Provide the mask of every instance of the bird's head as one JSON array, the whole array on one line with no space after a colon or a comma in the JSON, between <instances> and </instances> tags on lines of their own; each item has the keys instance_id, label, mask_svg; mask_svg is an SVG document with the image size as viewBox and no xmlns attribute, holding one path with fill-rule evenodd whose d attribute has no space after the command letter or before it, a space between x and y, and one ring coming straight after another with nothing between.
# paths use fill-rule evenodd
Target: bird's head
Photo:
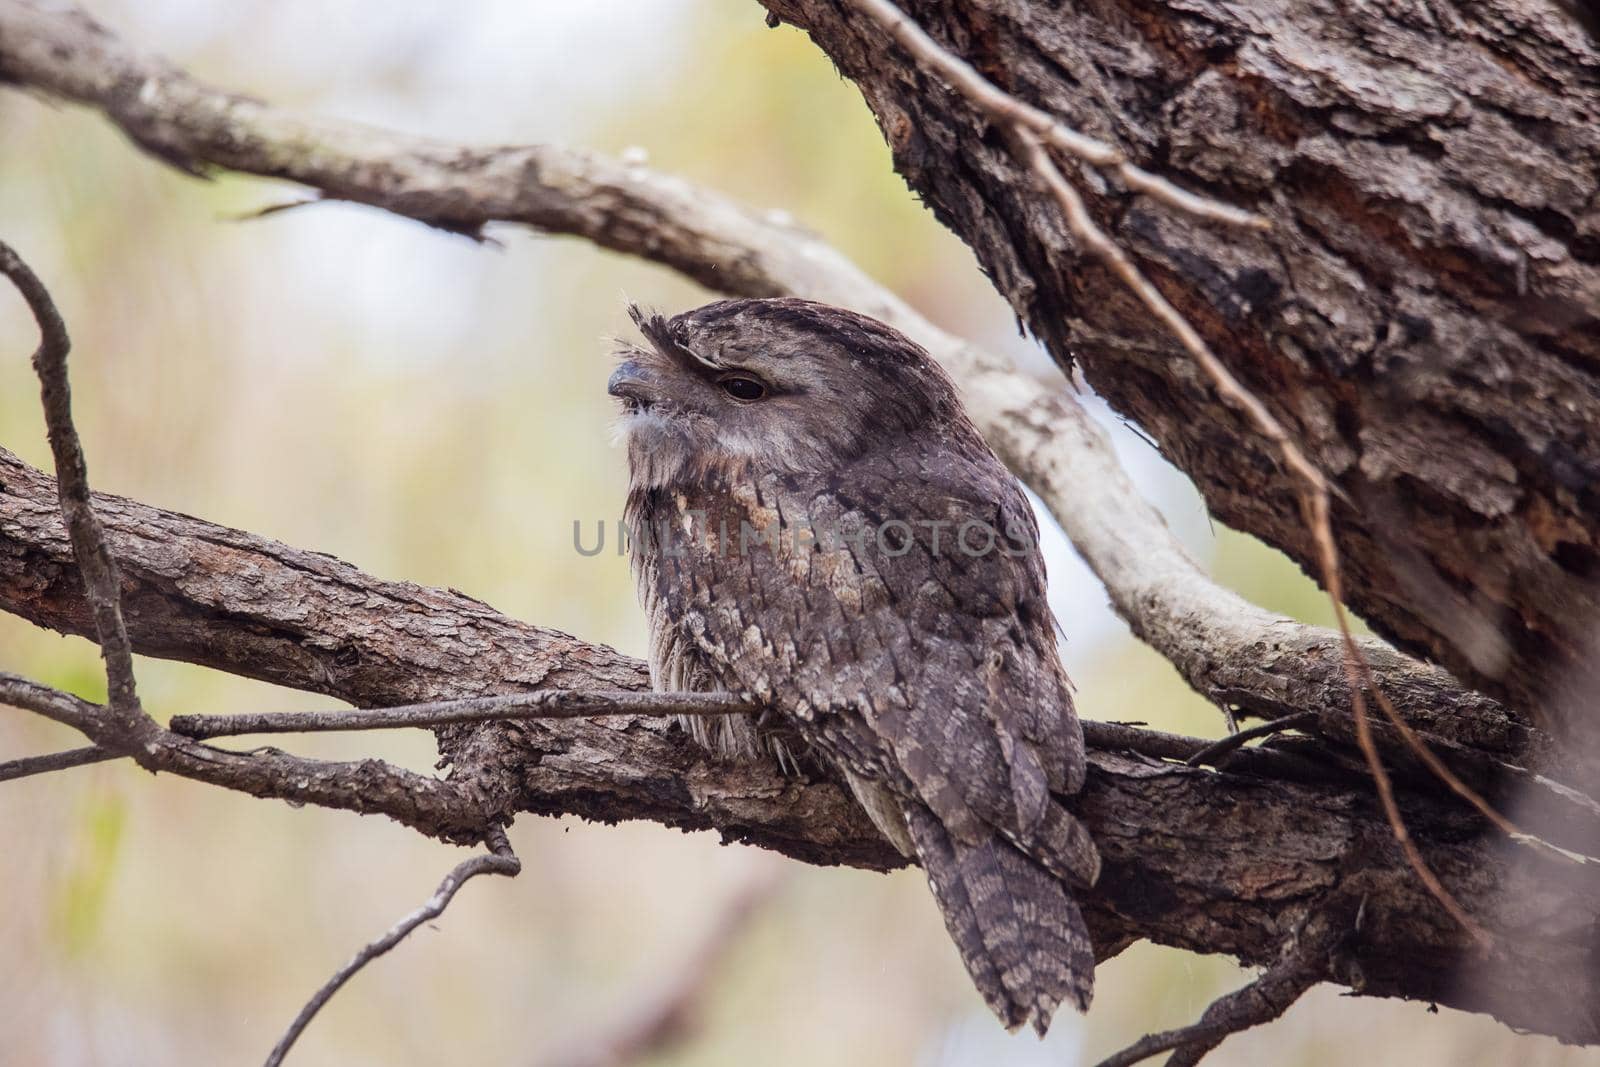
<instances>
[{"instance_id":1,"label":"bird's head","mask_svg":"<svg viewBox=\"0 0 1600 1067\"><path fill-rule=\"evenodd\" d=\"M964 437L970 430L952 384L924 350L896 331L865 316L820 303L788 298L720 301L668 318L633 307L629 310L646 343L623 345L607 391L620 401L635 487L652 488L715 476L740 481L769 472L833 470L871 447L893 446L908 435L923 432Z\"/></svg>"}]
</instances>

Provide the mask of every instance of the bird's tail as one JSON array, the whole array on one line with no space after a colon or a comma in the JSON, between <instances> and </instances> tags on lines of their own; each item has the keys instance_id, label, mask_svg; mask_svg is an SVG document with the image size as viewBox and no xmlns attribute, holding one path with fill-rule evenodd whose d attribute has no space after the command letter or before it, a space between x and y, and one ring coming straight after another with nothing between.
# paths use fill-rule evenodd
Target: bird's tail
<instances>
[{"instance_id":1,"label":"bird's tail","mask_svg":"<svg viewBox=\"0 0 1600 1067\"><path fill-rule=\"evenodd\" d=\"M1087 1010L1092 994L1094 956L1081 913L1063 883L997 834L976 845L955 841L932 811L920 804L910 804L905 817L917 852L942 911L948 929L980 994L1009 1030L1030 1022L1042 1037L1058 1005L1068 999L1081 1011Z\"/></svg>"}]
</instances>

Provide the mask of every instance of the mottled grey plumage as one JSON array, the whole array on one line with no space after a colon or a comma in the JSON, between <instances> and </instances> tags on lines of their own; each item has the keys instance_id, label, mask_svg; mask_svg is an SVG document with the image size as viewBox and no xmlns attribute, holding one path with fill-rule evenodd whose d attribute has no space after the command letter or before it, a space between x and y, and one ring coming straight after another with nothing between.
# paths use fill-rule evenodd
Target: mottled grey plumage
<instances>
[{"instance_id":1,"label":"mottled grey plumage","mask_svg":"<svg viewBox=\"0 0 1600 1067\"><path fill-rule=\"evenodd\" d=\"M1081 733L1056 649L1033 516L1021 489L967 420L951 382L923 351L897 332L861 315L798 299L721 301L671 319L633 312L649 344L625 349L609 390L623 402L632 481L627 506L641 595L650 619L652 680L659 690L730 690L772 706L814 754L839 771L887 838L922 862L959 951L981 994L1009 1028L1031 1021L1042 1034L1063 998L1088 1007L1094 960L1082 919L1066 887L1093 884L1100 860L1087 834L1056 798L1078 791L1086 771ZM760 742L752 720L695 723L698 737L720 751L754 751Z\"/></svg>"}]
</instances>

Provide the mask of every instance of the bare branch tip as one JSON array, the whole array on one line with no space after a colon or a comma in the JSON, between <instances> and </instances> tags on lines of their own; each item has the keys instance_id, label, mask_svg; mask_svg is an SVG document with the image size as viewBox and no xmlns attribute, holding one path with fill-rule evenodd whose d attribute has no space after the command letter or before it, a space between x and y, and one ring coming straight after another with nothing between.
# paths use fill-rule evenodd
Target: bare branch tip
<instances>
[{"instance_id":1,"label":"bare branch tip","mask_svg":"<svg viewBox=\"0 0 1600 1067\"><path fill-rule=\"evenodd\" d=\"M336 993L359 971L372 961L389 952L420 926L440 917L465 882L479 875L490 874L513 876L520 872L521 863L512 851L503 829L494 826L483 835L489 852L472 857L458 864L445 876L432 896L419 907L404 917L386 933L365 946L308 1000L265 1060L265 1067L278 1067L312 1020Z\"/></svg>"},{"instance_id":2,"label":"bare branch tip","mask_svg":"<svg viewBox=\"0 0 1600 1067\"><path fill-rule=\"evenodd\" d=\"M122 754L92 745L55 753L0 762L0 782L12 781L106 761L118 758Z\"/></svg>"}]
</instances>

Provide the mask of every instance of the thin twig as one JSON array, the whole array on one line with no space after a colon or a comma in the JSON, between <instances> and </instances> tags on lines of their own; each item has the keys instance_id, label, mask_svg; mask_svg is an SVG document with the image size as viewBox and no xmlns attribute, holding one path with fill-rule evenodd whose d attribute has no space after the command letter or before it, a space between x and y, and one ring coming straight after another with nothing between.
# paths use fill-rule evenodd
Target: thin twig
<instances>
[{"instance_id":1,"label":"thin twig","mask_svg":"<svg viewBox=\"0 0 1600 1067\"><path fill-rule=\"evenodd\" d=\"M728 715L760 712L761 707L730 694L682 692L653 693L627 690L544 690L360 710L173 716L171 731L192 740L251 734L376 730L433 727L456 723L590 718L614 715L665 717L681 715ZM1081 724L1090 747L1126 750L1153 758L1219 766L1226 751L1206 739L1089 720ZM1236 754L1229 768L1293 780L1324 781L1349 777L1340 767L1326 765L1296 754L1257 749ZM1262 728L1254 728L1242 737L1258 736ZM1302 713L1313 720L1316 713Z\"/></svg>"},{"instance_id":2,"label":"thin twig","mask_svg":"<svg viewBox=\"0 0 1600 1067\"><path fill-rule=\"evenodd\" d=\"M490 852L469 859L457 865L444 879L430 898L379 938L366 945L342 968L320 988L303 1007L265 1061L265 1067L278 1067L307 1026L338 990L364 966L393 949L419 926L439 917L465 882L478 875L497 874L514 877L521 871L521 865L502 830L493 829L485 836Z\"/></svg>"},{"instance_id":3,"label":"thin twig","mask_svg":"<svg viewBox=\"0 0 1600 1067\"><path fill-rule=\"evenodd\" d=\"M1205 1045L1213 1047L1232 1032L1226 1025L1219 1023L1196 1023L1179 1029L1148 1034L1129 1046L1100 1061L1095 1067L1129 1067L1158 1054L1184 1046Z\"/></svg>"},{"instance_id":4,"label":"thin twig","mask_svg":"<svg viewBox=\"0 0 1600 1067\"><path fill-rule=\"evenodd\" d=\"M1130 163L1120 149L1072 129L1049 114L996 87L969 64L934 41L915 21L888 0L849 0L855 8L875 20L897 42L921 62L942 74L957 90L1000 125L1027 130L1059 150L1099 168L1115 172L1128 187L1188 214L1231 225L1265 229L1271 224L1257 214L1185 190Z\"/></svg>"},{"instance_id":5,"label":"thin twig","mask_svg":"<svg viewBox=\"0 0 1600 1067\"><path fill-rule=\"evenodd\" d=\"M162 771L254 795L341 810L383 814L432 837L454 843L481 837L484 826L499 816L469 781L443 779L410 771L373 758L347 763L310 759L279 752L240 753L213 747L156 727L148 733L142 748L124 748L114 727L108 727L107 709L82 698L0 671L0 704L25 709L106 741L98 746L109 753L132 756L147 770Z\"/></svg>"},{"instance_id":6,"label":"thin twig","mask_svg":"<svg viewBox=\"0 0 1600 1067\"><path fill-rule=\"evenodd\" d=\"M1456 899L1442 884L1417 847L1399 810L1390 776L1383 765L1373 738L1364 693L1358 686L1352 685L1353 716L1357 741L1373 778L1380 802L1393 835L1411 867L1428 890L1457 922L1486 950L1494 943L1487 931L1469 915ZM1351 671L1355 673L1354 660L1357 655L1353 641L1347 647L1352 662Z\"/></svg>"},{"instance_id":7,"label":"thin twig","mask_svg":"<svg viewBox=\"0 0 1600 1067\"><path fill-rule=\"evenodd\" d=\"M77 728L106 751L132 755L145 769L169 772L258 795L364 812L379 811L409 826L448 841L481 834L490 815L470 785L423 776L376 760L337 764L279 754L253 756L211 748L163 729L144 711L136 691L130 641L121 611L121 580L91 500L83 449L72 419L66 360L70 345L64 323L44 284L9 246L0 241L0 271L18 287L38 323L42 341L32 360L40 381L46 423L57 468L56 492L105 662L109 699L105 707L10 674L0 673L0 700Z\"/></svg>"},{"instance_id":8,"label":"thin twig","mask_svg":"<svg viewBox=\"0 0 1600 1067\"><path fill-rule=\"evenodd\" d=\"M1203 748L1184 760L1190 765L1213 764L1242 746L1248 741L1288 730L1310 725L1318 721L1319 715L1315 712L1301 712L1282 717L1254 727L1233 733Z\"/></svg>"},{"instance_id":9,"label":"thin twig","mask_svg":"<svg viewBox=\"0 0 1600 1067\"><path fill-rule=\"evenodd\" d=\"M195 740L250 734L380 730L431 727L456 723L589 718L616 715L663 717L682 715L719 716L760 712L760 706L726 693L667 692L660 693L625 690L543 690L524 693L431 702L363 710L172 716L171 731ZM1238 737L1247 739L1267 731L1259 727L1214 743L1206 739L1089 720L1082 725L1090 747L1127 750L1156 758L1210 764L1227 751L1219 747ZM1305 765L1308 761L1281 752L1253 750L1251 764L1262 769ZM1316 713L1302 713L1313 720Z\"/></svg>"},{"instance_id":10,"label":"thin twig","mask_svg":"<svg viewBox=\"0 0 1600 1067\"><path fill-rule=\"evenodd\" d=\"M1191 1067L1230 1035L1276 1019L1323 978L1324 968L1320 957L1337 938L1337 926L1325 923L1320 934L1311 938L1302 933L1281 958L1250 983L1213 1001L1198 1021L1186 1027L1150 1034L1100 1062L1096 1067L1128 1067L1163 1051L1178 1050L1168 1061L1168 1067Z\"/></svg>"},{"instance_id":11,"label":"thin twig","mask_svg":"<svg viewBox=\"0 0 1600 1067\"><path fill-rule=\"evenodd\" d=\"M759 707L730 693L662 693L615 690L544 690L423 703L378 709L214 715L175 715L170 722L172 732L194 739L250 734L377 730L475 722L581 718L614 715L661 717L680 715L728 715L756 712Z\"/></svg>"},{"instance_id":12,"label":"thin twig","mask_svg":"<svg viewBox=\"0 0 1600 1067\"><path fill-rule=\"evenodd\" d=\"M1089 749L1130 752L1155 759L1175 762L1172 773L1182 773L1195 767L1175 765L1184 763L1213 744L1212 740L1087 719L1080 722ZM1335 752L1323 751L1315 757L1263 748L1252 748L1232 753L1227 759L1218 761L1218 770L1224 762L1229 773L1241 773L1288 781L1319 783L1341 783L1350 781L1352 774Z\"/></svg>"},{"instance_id":13,"label":"thin twig","mask_svg":"<svg viewBox=\"0 0 1600 1067\"><path fill-rule=\"evenodd\" d=\"M0 783L119 758L123 754L92 745L45 755L21 758L0 763Z\"/></svg>"},{"instance_id":14,"label":"thin twig","mask_svg":"<svg viewBox=\"0 0 1600 1067\"><path fill-rule=\"evenodd\" d=\"M49 441L56 467L60 505L92 613L108 681L108 702L125 736L132 739L153 725L139 704L132 663L132 651L121 610L119 573L92 505L84 452L72 419L70 390L66 361L71 346L64 322L42 281L10 246L0 241L0 272L10 278L29 306L41 332L41 341L31 360L41 385L41 395Z\"/></svg>"},{"instance_id":15,"label":"thin twig","mask_svg":"<svg viewBox=\"0 0 1600 1067\"><path fill-rule=\"evenodd\" d=\"M104 710L101 706L73 695L7 672L0 671L0 704L29 711L87 734L95 732L104 725Z\"/></svg>"}]
</instances>

